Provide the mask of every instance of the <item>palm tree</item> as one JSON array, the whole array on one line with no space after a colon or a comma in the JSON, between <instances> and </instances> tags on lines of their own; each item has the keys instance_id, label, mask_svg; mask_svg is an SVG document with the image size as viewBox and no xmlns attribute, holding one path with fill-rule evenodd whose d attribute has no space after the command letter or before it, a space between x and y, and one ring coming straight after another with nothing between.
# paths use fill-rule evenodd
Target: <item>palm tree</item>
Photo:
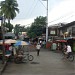
<instances>
[{"instance_id":1,"label":"palm tree","mask_svg":"<svg viewBox=\"0 0 75 75\"><path fill-rule=\"evenodd\" d=\"M2 14L5 18L6 20L7 18L9 25L10 23L11 18L12 20L16 17L17 11L19 14L18 4L16 0L4 0L6 1L2 1L1 4L1 16Z\"/></svg>"},{"instance_id":2,"label":"palm tree","mask_svg":"<svg viewBox=\"0 0 75 75\"><path fill-rule=\"evenodd\" d=\"M19 12L19 11L18 7L17 9L18 5L16 0L4 0L6 1L1 1L0 6L1 6L0 11L0 16L4 16L5 19L7 19L9 24L10 24L10 20L12 19L13 20L16 16L16 12L20 13ZM4 42L5 38L3 37L3 64L5 61L5 51ZM4 35L4 30L3 29L4 27L2 26L6 23L3 24L3 20L1 21L1 25L2 29L1 27L2 31L3 36Z\"/></svg>"}]
</instances>

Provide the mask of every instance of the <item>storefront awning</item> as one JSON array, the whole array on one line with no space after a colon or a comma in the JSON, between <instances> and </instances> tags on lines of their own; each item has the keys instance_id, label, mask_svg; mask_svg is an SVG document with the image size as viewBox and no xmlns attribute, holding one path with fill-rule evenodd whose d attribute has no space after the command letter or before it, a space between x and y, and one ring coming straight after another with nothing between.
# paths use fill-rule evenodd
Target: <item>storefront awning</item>
<instances>
[{"instance_id":1,"label":"storefront awning","mask_svg":"<svg viewBox=\"0 0 75 75\"><path fill-rule=\"evenodd\" d=\"M58 42L67 42L67 40L55 40Z\"/></svg>"}]
</instances>

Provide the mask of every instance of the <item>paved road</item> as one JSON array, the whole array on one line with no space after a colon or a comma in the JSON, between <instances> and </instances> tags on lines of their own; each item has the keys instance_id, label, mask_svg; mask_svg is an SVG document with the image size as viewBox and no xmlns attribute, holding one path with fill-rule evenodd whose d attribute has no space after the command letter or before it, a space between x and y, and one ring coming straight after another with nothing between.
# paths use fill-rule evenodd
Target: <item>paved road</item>
<instances>
[{"instance_id":1,"label":"paved road","mask_svg":"<svg viewBox=\"0 0 75 75\"><path fill-rule=\"evenodd\" d=\"M34 60L32 62L19 64L11 63L9 63L5 71L4 71L3 75L75 75L75 60L74 62L70 62L62 59L62 55L60 53L56 53L51 51L46 50L48 51L42 51L40 52L40 56L37 56L36 52L35 51L30 53L31 54L34 56Z\"/></svg>"}]
</instances>

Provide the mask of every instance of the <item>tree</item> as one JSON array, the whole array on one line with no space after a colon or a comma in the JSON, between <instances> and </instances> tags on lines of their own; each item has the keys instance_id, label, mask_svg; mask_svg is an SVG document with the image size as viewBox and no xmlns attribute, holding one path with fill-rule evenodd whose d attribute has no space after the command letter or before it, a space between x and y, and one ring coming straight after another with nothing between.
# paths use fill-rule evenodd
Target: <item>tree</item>
<instances>
[{"instance_id":1,"label":"tree","mask_svg":"<svg viewBox=\"0 0 75 75\"><path fill-rule=\"evenodd\" d=\"M1 13L0 14L5 17L6 20L7 18L9 25L10 23L11 18L13 20L16 16L17 11L19 13L18 5L16 0L4 0L6 1L2 1L0 5L1 5Z\"/></svg>"},{"instance_id":2,"label":"tree","mask_svg":"<svg viewBox=\"0 0 75 75\"><path fill-rule=\"evenodd\" d=\"M19 12L19 9L17 8L18 7L17 1L16 0L5 0L5 1L1 1L0 6L2 7L0 8L0 16L4 16L4 22L3 22L3 20L1 21L1 26L2 28L1 29L2 29L2 35L4 35L4 31L3 31L4 25L5 25L5 19L7 19L8 20L8 24L10 24L10 21L12 19L13 20L16 17L16 11ZM5 63L5 47L4 47L4 41L5 41L5 39L4 36L3 36L3 63ZM4 23L4 24L3 24Z\"/></svg>"},{"instance_id":3,"label":"tree","mask_svg":"<svg viewBox=\"0 0 75 75\"><path fill-rule=\"evenodd\" d=\"M40 16L38 17L37 17L31 25L31 26L28 32L28 36L30 36L30 34L34 33L35 36L33 37L40 36L47 31L44 31L45 27L46 29L46 17Z\"/></svg>"},{"instance_id":4,"label":"tree","mask_svg":"<svg viewBox=\"0 0 75 75\"><path fill-rule=\"evenodd\" d=\"M37 35L33 32L29 33L28 32L28 36L31 38L35 38Z\"/></svg>"},{"instance_id":5,"label":"tree","mask_svg":"<svg viewBox=\"0 0 75 75\"><path fill-rule=\"evenodd\" d=\"M16 24L14 28L14 32L16 35L17 36L18 36L20 25L21 24Z\"/></svg>"},{"instance_id":6,"label":"tree","mask_svg":"<svg viewBox=\"0 0 75 75\"><path fill-rule=\"evenodd\" d=\"M6 23L5 26L6 27L9 29L6 31L11 32L13 28L13 25L9 23Z\"/></svg>"},{"instance_id":7,"label":"tree","mask_svg":"<svg viewBox=\"0 0 75 75\"><path fill-rule=\"evenodd\" d=\"M28 30L24 27L26 26L21 26L20 24L16 24L14 28L14 32L18 37L19 32L26 32Z\"/></svg>"}]
</instances>

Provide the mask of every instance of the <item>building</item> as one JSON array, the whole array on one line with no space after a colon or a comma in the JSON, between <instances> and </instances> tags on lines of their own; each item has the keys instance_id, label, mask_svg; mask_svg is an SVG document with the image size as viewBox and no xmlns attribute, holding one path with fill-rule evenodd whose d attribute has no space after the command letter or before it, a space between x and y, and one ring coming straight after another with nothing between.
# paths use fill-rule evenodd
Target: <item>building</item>
<instances>
[{"instance_id":1,"label":"building","mask_svg":"<svg viewBox=\"0 0 75 75\"><path fill-rule=\"evenodd\" d=\"M67 41L71 46L73 51L75 51L75 21L65 24L62 24L64 23L59 24L49 27L49 39L51 36L52 41L61 40L67 40Z\"/></svg>"},{"instance_id":2,"label":"building","mask_svg":"<svg viewBox=\"0 0 75 75\"><path fill-rule=\"evenodd\" d=\"M56 40L57 39L61 39L59 38L63 39L62 35L63 37L63 34L60 29L60 28L66 24L63 23L59 23L51 26L49 26L48 33L48 35L49 39Z\"/></svg>"},{"instance_id":3,"label":"building","mask_svg":"<svg viewBox=\"0 0 75 75\"><path fill-rule=\"evenodd\" d=\"M65 25L59 28L60 34L61 36L61 32L65 37L66 38L71 37L75 37L75 21L68 23Z\"/></svg>"}]
</instances>

